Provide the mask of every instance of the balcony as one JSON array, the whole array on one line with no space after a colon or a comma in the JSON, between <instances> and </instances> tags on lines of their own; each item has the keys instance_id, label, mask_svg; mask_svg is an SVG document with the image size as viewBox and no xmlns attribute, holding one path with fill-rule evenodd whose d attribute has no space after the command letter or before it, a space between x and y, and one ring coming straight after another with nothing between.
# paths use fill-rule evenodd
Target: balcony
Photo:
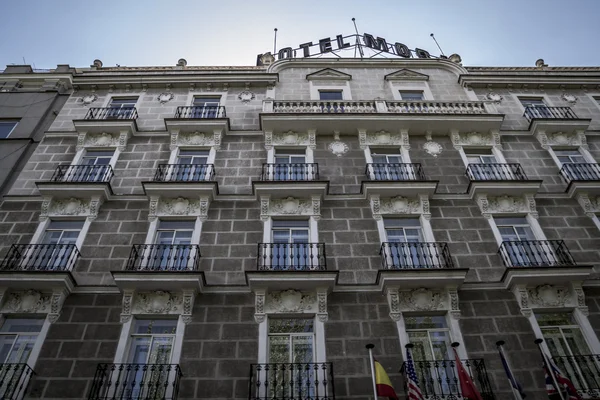
<instances>
[{"instance_id":1,"label":"balcony","mask_svg":"<svg viewBox=\"0 0 600 400\"><path fill-rule=\"evenodd\" d=\"M218 192L218 186L215 180L215 170L213 164L159 164L152 181L141 182L145 192L148 196L179 197L208 197L212 199Z\"/></svg>"},{"instance_id":2,"label":"balcony","mask_svg":"<svg viewBox=\"0 0 600 400\"><path fill-rule=\"evenodd\" d=\"M64 288L70 291L76 285L71 274L80 255L79 251L74 244L31 244L25 245L13 244L0 265L0 285L13 288L34 289Z\"/></svg>"},{"instance_id":3,"label":"balcony","mask_svg":"<svg viewBox=\"0 0 600 400\"><path fill-rule=\"evenodd\" d=\"M590 274L592 266L578 266L563 240L533 240L531 241L503 241L498 251L507 269L504 274L503 281L509 285L523 283L527 284L556 283L564 282L565 276L572 280L583 280Z\"/></svg>"},{"instance_id":4,"label":"balcony","mask_svg":"<svg viewBox=\"0 0 600 400\"><path fill-rule=\"evenodd\" d=\"M312 128L327 135L334 131L347 132L356 132L359 128L375 132L381 130L396 132L401 128L424 133L429 130L432 134L448 134L451 130L466 131L487 131L500 128L503 118L503 114L498 114L486 103L476 101L472 102L408 101L387 101L381 100L351 101L347 100L331 101L315 100L311 101L293 100L282 101L278 100L264 100L261 116L262 129L276 133L290 131L306 131Z\"/></svg>"},{"instance_id":5,"label":"balcony","mask_svg":"<svg viewBox=\"0 0 600 400\"><path fill-rule=\"evenodd\" d=\"M24 399L25 397L31 377L36 373L26 364L10 364L0 364L0 399L15 400Z\"/></svg>"},{"instance_id":6,"label":"balcony","mask_svg":"<svg viewBox=\"0 0 600 400\"><path fill-rule=\"evenodd\" d=\"M246 271L246 278L251 288L286 289L307 289L319 287L332 287L337 279L337 271L327 271L325 243L258 243L257 271Z\"/></svg>"},{"instance_id":7,"label":"balcony","mask_svg":"<svg viewBox=\"0 0 600 400\"><path fill-rule=\"evenodd\" d=\"M431 195L435 192L438 181L427 180L420 164L416 163L368 163L366 167L365 173L367 180L363 181L361 191L368 197L373 194L385 197L390 197L397 196L400 192L404 196L417 196L423 194Z\"/></svg>"},{"instance_id":8,"label":"balcony","mask_svg":"<svg viewBox=\"0 0 600 400\"><path fill-rule=\"evenodd\" d=\"M390 286L411 288L422 287L433 287L460 286L464 281L467 270L455 268L447 243L439 242L383 242L380 249L381 268L378 274L377 283L383 289Z\"/></svg>"},{"instance_id":9,"label":"balcony","mask_svg":"<svg viewBox=\"0 0 600 400\"><path fill-rule=\"evenodd\" d=\"M252 364L250 370L249 394L247 399L252 400L335 400L335 393L333 367L332 363L271 363L267 364Z\"/></svg>"},{"instance_id":10,"label":"balcony","mask_svg":"<svg viewBox=\"0 0 600 400\"><path fill-rule=\"evenodd\" d=\"M182 244L138 244L133 246L127 263L123 271L112 271L113 278L120 289L125 290L129 289L162 290L201 289L204 285L204 275L200 270L200 250L198 245Z\"/></svg>"},{"instance_id":11,"label":"balcony","mask_svg":"<svg viewBox=\"0 0 600 400\"><path fill-rule=\"evenodd\" d=\"M469 164L465 173L470 182L467 191L473 198L476 194L483 193L493 195L521 195L524 193L537 193L542 184L542 180L529 180L520 164L515 163L507 164L498 163L496 164Z\"/></svg>"},{"instance_id":12,"label":"balcony","mask_svg":"<svg viewBox=\"0 0 600 400\"><path fill-rule=\"evenodd\" d=\"M105 200L112 192L112 188L110 182L113 176L113 168L109 165L59 165L52 176L49 181L39 181L35 183L41 195L63 198L69 198L75 195L85 197L99 196Z\"/></svg>"},{"instance_id":13,"label":"balcony","mask_svg":"<svg viewBox=\"0 0 600 400\"><path fill-rule=\"evenodd\" d=\"M299 196L305 197L309 197L316 194L323 196L327 193L328 181L320 181L319 168L317 163L297 163L275 164L266 163L262 165L261 177L259 181L253 181L253 189L257 196L270 196L279 197L293 193L298 193Z\"/></svg>"},{"instance_id":14,"label":"balcony","mask_svg":"<svg viewBox=\"0 0 600 400\"><path fill-rule=\"evenodd\" d=\"M460 390L460 383L457 371L455 360L438 360L416 361L416 359L413 363L418 380L419 386L425 400L456 400L467 399L462 397ZM483 400L494 400L495 398L492 388L491 382L488 376L484 360L482 359L467 359L461 361L482 396ZM405 392L408 393L406 385L406 363L404 363L400 372L404 374L405 384Z\"/></svg>"},{"instance_id":15,"label":"balcony","mask_svg":"<svg viewBox=\"0 0 600 400\"><path fill-rule=\"evenodd\" d=\"M586 130L589 126L591 119L584 119L577 117L570 107L543 107L529 106L525 108L524 116L530 124L529 131L534 135L540 133L551 134L561 132L571 134L579 131Z\"/></svg>"},{"instance_id":16,"label":"balcony","mask_svg":"<svg viewBox=\"0 0 600 400\"><path fill-rule=\"evenodd\" d=\"M600 355L585 355L565 356L553 357L553 360L562 373L572 382L579 395L585 399L596 398L600 398Z\"/></svg>"},{"instance_id":17,"label":"balcony","mask_svg":"<svg viewBox=\"0 0 600 400\"><path fill-rule=\"evenodd\" d=\"M179 384L183 375L179 366L175 364L98 364L89 395L87 400L138 400L147 399L176 400L178 396Z\"/></svg>"},{"instance_id":18,"label":"balcony","mask_svg":"<svg viewBox=\"0 0 600 400\"><path fill-rule=\"evenodd\" d=\"M571 197L575 197L578 193L586 193L592 195L600 195L600 165L595 163L565 163L560 171L562 177L568 185L566 191Z\"/></svg>"},{"instance_id":19,"label":"balcony","mask_svg":"<svg viewBox=\"0 0 600 400\"><path fill-rule=\"evenodd\" d=\"M90 108L87 113L84 119L80 120L73 120L74 127L78 133L108 133L119 136L122 133L137 135L138 130L136 121L139 116L135 107L106 107L104 108Z\"/></svg>"},{"instance_id":20,"label":"balcony","mask_svg":"<svg viewBox=\"0 0 600 400\"><path fill-rule=\"evenodd\" d=\"M165 125L168 132L177 131L181 133L202 132L207 132L212 134L216 131L220 133L226 133L229 129L229 120L226 115L226 108L223 106L181 106L176 109L175 117L165 119Z\"/></svg>"}]
</instances>

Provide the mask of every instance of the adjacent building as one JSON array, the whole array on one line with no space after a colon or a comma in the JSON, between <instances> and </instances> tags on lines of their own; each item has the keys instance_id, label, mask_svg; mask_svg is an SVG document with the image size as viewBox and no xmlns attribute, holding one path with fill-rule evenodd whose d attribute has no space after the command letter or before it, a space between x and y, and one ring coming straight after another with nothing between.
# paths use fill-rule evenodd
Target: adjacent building
<instances>
[{"instance_id":1,"label":"adjacent building","mask_svg":"<svg viewBox=\"0 0 600 400\"><path fill-rule=\"evenodd\" d=\"M1 306L1 390L5 398L82 399L365 399L373 395L366 346L369 342L402 397L406 346L410 344L420 387L427 399L461 399L452 349L456 349L485 400L513 397L495 346L500 339L529 400L547 396L536 337L585 398L600 398L600 290L597 278L600 256L600 67L548 67L540 60L535 67L463 67L457 55L448 59L287 59L256 67L191 67L183 59L174 67L104 67L97 60L91 68L68 69L69 97L0 205Z\"/></svg>"}]
</instances>

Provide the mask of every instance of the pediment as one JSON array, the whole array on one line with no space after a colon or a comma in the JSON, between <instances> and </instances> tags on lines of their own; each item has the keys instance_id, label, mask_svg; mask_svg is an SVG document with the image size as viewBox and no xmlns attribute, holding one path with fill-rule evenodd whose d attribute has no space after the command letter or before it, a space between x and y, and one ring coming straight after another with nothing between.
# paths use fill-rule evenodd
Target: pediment
<instances>
[{"instance_id":1,"label":"pediment","mask_svg":"<svg viewBox=\"0 0 600 400\"><path fill-rule=\"evenodd\" d=\"M429 77L428 75L407 69L400 69L400 70L390 73L383 78L387 81L409 80L416 81L428 81Z\"/></svg>"},{"instance_id":2,"label":"pediment","mask_svg":"<svg viewBox=\"0 0 600 400\"><path fill-rule=\"evenodd\" d=\"M310 74L306 75L306 80L351 80L352 76L337 70L329 68L323 69Z\"/></svg>"}]
</instances>

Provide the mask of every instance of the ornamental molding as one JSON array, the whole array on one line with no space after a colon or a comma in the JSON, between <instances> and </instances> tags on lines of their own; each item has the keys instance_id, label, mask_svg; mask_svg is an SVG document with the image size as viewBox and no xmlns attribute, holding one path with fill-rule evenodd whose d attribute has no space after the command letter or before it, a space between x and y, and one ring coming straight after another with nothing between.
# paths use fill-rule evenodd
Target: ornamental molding
<instances>
[{"instance_id":1,"label":"ornamental molding","mask_svg":"<svg viewBox=\"0 0 600 400\"><path fill-rule=\"evenodd\" d=\"M348 81L352 79L352 76L346 73L330 68L326 68L306 75L306 79L310 81L315 80L339 80Z\"/></svg>"},{"instance_id":2,"label":"ornamental molding","mask_svg":"<svg viewBox=\"0 0 600 400\"><path fill-rule=\"evenodd\" d=\"M540 285L534 288L528 290L528 296L530 300L530 305L533 307L564 307L570 297L570 293L568 288L546 284L547 285Z\"/></svg>"},{"instance_id":3,"label":"ornamental molding","mask_svg":"<svg viewBox=\"0 0 600 400\"><path fill-rule=\"evenodd\" d=\"M588 309L585 303L585 295L580 282L571 282L566 285L556 285L544 284L535 286L517 285L512 289L512 291L519 305L522 314L527 317L531 316L536 309L550 309L555 310L559 308L573 309L577 308L587 315Z\"/></svg>"},{"instance_id":4,"label":"ornamental molding","mask_svg":"<svg viewBox=\"0 0 600 400\"><path fill-rule=\"evenodd\" d=\"M171 131L171 137L170 150L176 150L180 146L200 146L213 147L218 151L221 147L222 134L221 130L214 130L212 135L208 133L203 132L179 133L179 131Z\"/></svg>"},{"instance_id":5,"label":"ornamental molding","mask_svg":"<svg viewBox=\"0 0 600 400\"><path fill-rule=\"evenodd\" d=\"M560 98L571 105L575 105L577 103L578 99L575 95L568 93L563 93Z\"/></svg>"},{"instance_id":6,"label":"ornamental molding","mask_svg":"<svg viewBox=\"0 0 600 400\"><path fill-rule=\"evenodd\" d=\"M408 197L398 196L390 198L382 198L378 195L370 195L370 202L373 219L380 220L383 215L404 215L408 214L417 215L422 215L429 220L431 213L430 215L429 199L427 195L421 195L418 197Z\"/></svg>"},{"instance_id":7,"label":"ornamental molding","mask_svg":"<svg viewBox=\"0 0 600 400\"><path fill-rule=\"evenodd\" d=\"M136 293L133 302L132 314L170 314L174 313L181 314L183 301L181 295L175 295L167 291L151 291L153 292Z\"/></svg>"},{"instance_id":8,"label":"ornamental molding","mask_svg":"<svg viewBox=\"0 0 600 400\"><path fill-rule=\"evenodd\" d=\"M521 214L526 213L531 215L536 219L538 216L535 199L532 193L521 196L507 196L489 197L485 194L479 194L476 199L481 211L482 215L487 218L491 218L495 214Z\"/></svg>"},{"instance_id":9,"label":"ornamental molding","mask_svg":"<svg viewBox=\"0 0 600 400\"><path fill-rule=\"evenodd\" d=\"M493 131L489 133L478 132L460 133L456 131L451 132L451 138L454 146L457 150L463 147L479 147L483 146L496 147L502 150L501 139L499 131Z\"/></svg>"},{"instance_id":10,"label":"ornamental molding","mask_svg":"<svg viewBox=\"0 0 600 400\"><path fill-rule=\"evenodd\" d=\"M428 154L434 157L436 157L442 153L443 149L442 145L434 141L429 140L423 144L423 150Z\"/></svg>"},{"instance_id":11,"label":"ornamental molding","mask_svg":"<svg viewBox=\"0 0 600 400\"><path fill-rule=\"evenodd\" d=\"M98 95L95 93L89 93L91 94L83 95L80 99L84 106L88 106L93 103L98 99Z\"/></svg>"},{"instance_id":12,"label":"ornamental molding","mask_svg":"<svg viewBox=\"0 0 600 400\"><path fill-rule=\"evenodd\" d=\"M384 80L389 81L404 81L408 80L413 81L428 81L430 76L418 72L407 69L400 69L400 70L387 74L384 78Z\"/></svg>"},{"instance_id":13,"label":"ornamental molding","mask_svg":"<svg viewBox=\"0 0 600 400\"><path fill-rule=\"evenodd\" d=\"M289 290L268 293L265 300L264 310L266 314L289 313L317 313L319 310L319 306L317 300L317 294L314 292L303 292L291 289Z\"/></svg>"},{"instance_id":14,"label":"ornamental molding","mask_svg":"<svg viewBox=\"0 0 600 400\"><path fill-rule=\"evenodd\" d=\"M584 131L578 131L573 133L563 132L557 132L549 135L542 131L535 136L540 143L542 148L548 149L552 146L564 146L583 147L584 149L588 149L587 139Z\"/></svg>"},{"instance_id":15,"label":"ornamental molding","mask_svg":"<svg viewBox=\"0 0 600 400\"><path fill-rule=\"evenodd\" d=\"M580 205L583 209L585 213L588 217L593 218L600 212L600 196L589 198L588 194L584 193L579 193L577 196L577 200Z\"/></svg>"},{"instance_id":16,"label":"ornamental molding","mask_svg":"<svg viewBox=\"0 0 600 400\"><path fill-rule=\"evenodd\" d=\"M500 94L493 92L489 91L485 96L485 99L494 103L495 104L499 104L502 102L503 98Z\"/></svg>"},{"instance_id":17,"label":"ornamental molding","mask_svg":"<svg viewBox=\"0 0 600 400\"><path fill-rule=\"evenodd\" d=\"M272 199L267 196L261 197L261 219L265 220L273 216L311 216L319 219L321 215L321 195L313 195L310 199L290 197L279 199Z\"/></svg>"},{"instance_id":18,"label":"ornamental molding","mask_svg":"<svg viewBox=\"0 0 600 400\"><path fill-rule=\"evenodd\" d=\"M390 318L395 321L400 320L403 312L428 311L446 311L455 319L460 318L460 313L458 293L456 288L451 287L439 289L431 289L423 287L410 290L400 290L397 288L388 288L386 293L390 312Z\"/></svg>"},{"instance_id":19,"label":"ornamental molding","mask_svg":"<svg viewBox=\"0 0 600 400\"><path fill-rule=\"evenodd\" d=\"M152 221L159 217L180 216L192 216L199 217L203 220L207 219L207 215L210 204L210 200L208 197L192 198L181 197L173 198L168 198L153 196L150 199L149 214L148 219Z\"/></svg>"},{"instance_id":20,"label":"ornamental molding","mask_svg":"<svg viewBox=\"0 0 600 400\"><path fill-rule=\"evenodd\" d=\"M349 145L342 141L338 139L336 139L336 140L328 144L328 150L333 154L338 157L341 157L349 151L350 149Z\"/></svg>"},{"instance_id":21,"label":"ornamental molding","mask_svg":"<svg viewBox=\"0 0 600 400\"><path fill-rule=\"evenodd\" d=\"M83 199L74 197L62 199L58 198L46 197L43 200L39 220L43 221L50 217L55 217L74 216L90 218L92 220L96 218L103 200L100 196L93 196L90 198Z\"/></svg>"},{"instance_id":22,"label":"ornamental molding","mask_svg":"<svg viewBox=\"0 0 600 400\"><path fill-rule=\"evenodd\" d=\"M32 290L14 291L6 295L5 291L0 292L0 304L2 304L0 313L3 315L12 313L21 314L46 314L47 320L51 323L55 323L59 318L62 307L68 293L63 289L58 289L49 293Z\"/></svg>"},{"instance_id":23,"label":"ornamental molding","mask_svg":"<svg viewBox=\"0 0 600 400\"><path fill-rule=\"evenodd\" d=\"M365 130L361 129L359 131L359 145L362 150L370 146L399 146L406 150L410 150L408 130L403 129L399 134L395 134L382 130L378 132L369 133Z\"/></svg>"},{"instance_id":24,"label":"ornamental molding","mask_svg":"<svg viewBox=\"0 0 600 400\"><path fill-rule=\"evenodd\" d=\"M129 137L129 132L124 132L118 135L115 135L105 132L99 133L79 133L77 141L76 150L80 151L87 148L95 148L99 147L116 148L121 151L125 150Z\"/></svg>"},{"instance_id":25,"label":"ornamental molding","mask_svg":"<svg viewBox=\"0 0 600 400\"><path fill-rule=\"evenodd\" d=\"M310 130L305 133L298 133L291 130L287 132L273 134L273 131L265 131L265 150L271 150L275 146L297 146L308 147L314 149L316 148L316 130Z\"/></svg>"},{"instance_id":26,"label":"ornamental molding","mask_svg":"<svg viewBox=\"0 0 600 400\"><path fill-rule=\"evenodd\" d=\"M160 104L165 104L175 98L174 94L170 92L162 92L164 93L160 93L157 97L158 102L162 103Z\"/></svg>"},{"instance_id":27,"label":"ornamental molding","mask_svg":"<svg viewBox=\"0 0 600 400\"><path fill-rule=\"evenodd\" d=\"M255 94L253 92L246 90L241 92L240 92L237 97L243 104L247 104L256 98Z\"/></svg>"}]
</instances>

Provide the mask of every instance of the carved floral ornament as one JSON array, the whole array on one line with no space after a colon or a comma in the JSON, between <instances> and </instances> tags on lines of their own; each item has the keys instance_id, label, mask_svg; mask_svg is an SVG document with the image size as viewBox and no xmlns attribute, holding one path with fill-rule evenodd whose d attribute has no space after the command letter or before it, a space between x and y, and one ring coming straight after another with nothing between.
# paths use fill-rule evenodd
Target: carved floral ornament
<instances>
[{"instance_id":1,"label":"carved floral ornament","mask_svg":"<svg viewBox=\"0 0 600 400\"><path fill-rule=\"evenodd\" d=\"M117 148L121 151L124 151L130 135L126 132L122 133L118 136L105 132L95 134L87 133L82 133L78 135L76 150L79 151L89 147L110 147Z\"/></svg>"},{"instance_id":2,"label":"carved floral ornament","mask_svg":"<svg viewBox=\"0 0 600 400\"><path fill-rule=\"evenodd\" d=\"M160 93L157 97L157 100L162 104L164 104L170 101L175 97L173 93L169 92L162 92L164 93Z\"/></svg>"},{"instance_id":3,"label":"carved floral ornament","mask_svg":"<svg viewBox=\"0 0 600 400\"><path fill-rule=\"evenodd\" d=\"M584 131L579 131L575 133L557 132L549 135L544 132L539 132L536 136L542 147L542 148L547 149L551 146L565 146L582 147L588 149L587 139Z\"/></svg>"},{"instance_id":4,"label":"carved floral ornament","mask_svg":"<svg viewBox=\"0 0 600 400\"><path fill-rule=\"evenodd\" d=\"M588 194L581 193L577 195L577 200L581 206L588 217L593 218L600 212L600 196L589 198Z\"/></svg>"},{"instance_id":5,"label":"carved floral ornament","mask_svg":"<svg viewBox=\"0 0 600 400\"><path fill-rule=\"evenodd\" d=\"M72 197L70 198L62 199L47 197L43 199L41 212L39 218L41 221L45 220L49 217L72 216L81 216L93 219L97 217L99 209L102 203L102 199L98 196L94 196L86 199Z\"/></svg>"},{"instance_id":6,"label":"carved floral ornament","mask_svg":"<svg viewBox=\"0 0 600 400\"><path fill-rule=\"evenodd\" d=\"M121 323L127 322L131 319L132 315L151 315L155 314L166 315L181 315L184 323L189 323L191 320L195 296L195 292L190 290L185 290L177 293L160 290L155 291L137 293L133 291L125 291L122 302Z\"/></svg>"},{"instance_id":7,"label":"carved floral ornament","mask_svg":"<svg viewBox=\"0 0 600 400\"><path fill-rule=\"evenodd\" d=\"M264 322L267 314L315 314L321 322L326 322L328 318L327 309L327 291L319 289L308 292L289 289L291 290L277 291L267 293L263 290L260 290L255 293L255 319L258 324Z\"/></svg>"},{"instance_id":8,"label":"carved floral ornament","mask_svg":"<svg viewBox=\"0 0 600 400\"><path fill-rule=\"evenodd\" d=\"M81 102L82 102L84 106L88 106L92 103L96 101L98 98L97 94L93 93L89 93L91 94L87 94L81 97Z\"/></svg>"},{"instance_id":9,"label":"carved floral ornament","mask_svg":"<svg viewBox=\"0 0 600 400\"><path fill-rule=\"evenodd\" d=\"M451 137L454 147L456 148L473 146L474 147L486 146L502 148L501 143L501 139L499 131L493 131L490 133L479 132L459 133L458 131L454 131L451 133Z\"/></svg>"},{"instance_id":10,"label":"carved floral ornament","mask_svg":"<svg viewBox=\"0 0 600 400\"><path fill-rule=\"evenodd\" d=\"M567 93L563 93L561 96L562 99L571 105L575 105L576 104L578 99L575 95Z\"/></svg>"},{"instance_id":11,"label":"carved floral ornament","mask_svg":"<svg viewBox=\"0 0 600 400\"><path fill-rule=\"evenodd\" d=\"M158 217L169 216L194 216L199 217L203 220L206 219L210 201L208 197L192 198L179 197L175 198L164 198L153 196L150 200L150 208L148 220L152 221Z\"/></svg>"},{"instance_id":12,"label":"carved floral ornament","mask_svg":"<svg viewBox=\"0 0 600 400\"><path fill-rule=\"evenodd\" d=\"M291 130L287 132L273 134L273 131L265 131L265 147L268 151L274 146L305 146L314 149L316 148L316 130L310 130L306 133L298 133Z\"/></svg>"},{"instance_id":13,"label":"carved floral ornament","mask_svg":"<svg viewBox=\"0 0 600 400\"><path fill-rule=\"evenodd\" d=\"M566 286L544 284L533 287L528 287L524 285L519 285L512 289L523 315L530 316L535 309L577 308L587 315L588 309L585 303L585 296L580 282L572 282Z\"/></svg>"},{"instance_id":14,"label":"carved floral ornament","mask_svg":"<svg viewBox=\"0 0 600 400\"><path fill-rule=\"evenodd\" d=\"M50 323L56 322L59 318L61 309L67 294L63 289L57 289L50 293L42 292L35 290L31 290L13 291L7 294L6 290L0 292L1 314L9 314L13 313L20 314L45 314Z\"/></svg>"},{"instance_id":15,"label":"carved floral ornament","mask_svg":"<svg viewBox=\"0 0 600 400\"><path fill-rule=\"evenodd\" d=\"M443 149L442 145L434 141L430 140L429 140L423 144L423 150L428 154L434 157L436 157L442 153Z\"/></svg>"},{"instance_id":16,"label":"carved floral ornament","mask_svg":"<svg viewBox=\"0 0 600 400\"><path fill-rule=\"evenodd\" d=\"M320 218L321 198L318 194L309 199L302 199L290 197L279 199L270 199L270 197L261 197L261 219L267 219L268 217L285 215L289 216L293 215L298 216L312 216L316 218Z\"/></svg>"},{"instance_id":17,"label":"carved floral ornament","mask_svg":"<svg viewBox=\"0 0 600 400\"><path fill-rule=\"evenodd\" d=\"M429 220L430 216L429 199L427 195L422 195L418 197L409 198L401 196L398 196L390 198L382 198L378 195L371 195L370 200L371 208L374 219L378 220L382 218L382 215L394 215L405 214L422 215Z\"/></svg>"},{"instance_id":18,"label":"carved floral ornament","mask_svg":"<svg viewBox=\"0 0 600 400\"><path fill-rule=\"evenodd\" d=\"M509 214L516 213L520 214L527 213L531 215L535 218L538 216L535 199L533 195L514 196L507 196L489 197L485 194L477 195L477 202L484 217L489 218L494 214Z\"/></svg>"},{"instance_id":19,"label":"carved floral ornament","mask_svg":"<svg viewBox=\"0 0 600 400\"><path fill-rule=\"evenodd\" d=\"M401 290L394 288L387 289L388 304L390 309L390 317L397 322L403 312L426 311L446 311L450 313L453 318L460 318L460 313L457 289L451 288L436 289L434 290L427 288L418 288L411 290Z\"/></svg>"},{"instance_id":20,"label":"carved floral ornament","mask_svg":"<svg viewBox=\"0 0 600 400\"><path fill-rule=\"evenodd\" d=\"M208 146L213 147L218 151L221 147L222 132L220 130L216 130L211 134L203 132L180 133L174 130L171 134L171 150L175 150L179 146Z\"/></svg>"},{"instance_id":21,"label":"carved floral ornament","mask_svg":"<svg viewBox=\"0 0 600 400\"><path fill-rule=\"evenodd\" d=\"M500 94L493 92L488 92L485 97L485 99L491 101L496 104L500 104L502 102L503 98Z\"/></svg>"},{"instance_id":22,"label":"carved floral ornament","mask_svg":"<svg viewBox=\"0 0 600 400\"><path fill-rule=\"evenodd\" d=\"M239 93L238 98L242 103L247 104L251 101L255 99L256 97L254 93L248 90L246 90Z\"/></svg>"},{"instance_id":23,"label":"carved floral ornament","mask_svg":"<svg viewBox=\"0 0 600 400\"><path fill-rule=\"evenodd\" d=\"M393 134L384 130L372 133L367 133L367 131L361 129L359 132L359 144L361 149L364 149L368 146L378 146L385 145L402 146L406 151L410 149L409 137L408 130L401 130L401 132L397 134Z\"/></svg>"}]
</instances>

